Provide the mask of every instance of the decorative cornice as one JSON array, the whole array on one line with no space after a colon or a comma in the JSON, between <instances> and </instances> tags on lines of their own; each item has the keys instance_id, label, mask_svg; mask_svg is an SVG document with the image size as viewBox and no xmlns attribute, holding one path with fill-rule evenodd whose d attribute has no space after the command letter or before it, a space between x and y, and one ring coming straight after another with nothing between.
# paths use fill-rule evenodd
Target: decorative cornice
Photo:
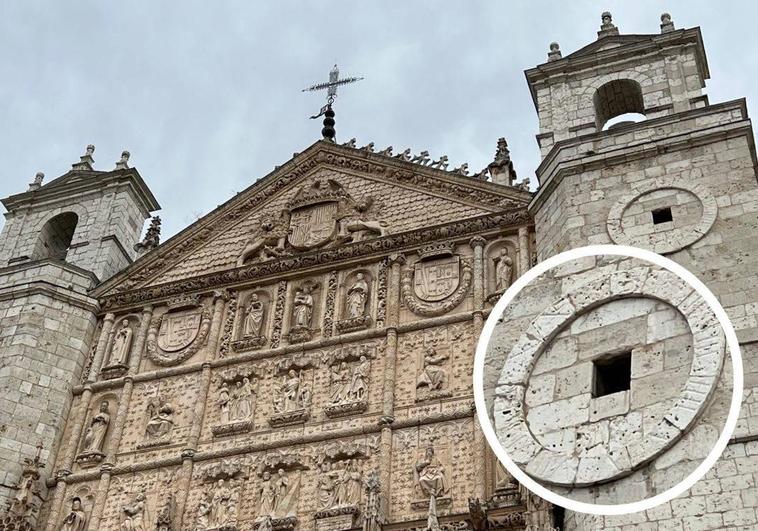
<instances>
[{"instance_id":1,"label":"decorative cornice","mask_svg":"<svg viewBox=\"0 0 758 531\"><path fill-rule=\"evenodd\" d=\"M166 298L189 292L201 292L232 284L253 281L260 282L263 278L284 273L289 273L302 269L376 255L387 255L404 248L442 239L467 237L479 232L531 223L531 217L525 209L520 208L514 210L491 214L445 224L386 236L381 238L345 245L337 248L312 251L218 272L120 293L114 293L101 298L102 307L109 310L143 304L156 299Z\"/></svg>"},{"instance_id":2,"label":"decorative cornice","mask_svg":"<svg viewBox=\"0 0 758 531\"><path fill-rule=\"evenodd\" d=\"M150 280L174 263L181 255L210 241L221 231L238 222L275 195L319 166L359 172L420 188L427 192L441 194L457 201L467 201L496 210L516 208L526 205L531 197L529 193L490 183L475 181L464 176L450 175L446 172L412 164L376 154L318 141L306 151L258 181L247 190L236 196L150 253L137 260L133 265L98 287L95 294L99 296L108 295L111 290L127 291Z\"/></svg>"}]
</instances>

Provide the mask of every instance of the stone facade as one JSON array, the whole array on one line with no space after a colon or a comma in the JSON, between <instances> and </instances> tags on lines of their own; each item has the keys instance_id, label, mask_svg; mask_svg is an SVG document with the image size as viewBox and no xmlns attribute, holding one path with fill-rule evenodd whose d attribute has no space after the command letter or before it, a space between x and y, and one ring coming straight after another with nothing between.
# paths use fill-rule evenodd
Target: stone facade
<instances>
[{"instance_id":1,"label":"stone facade","mask_svg":"<svg viewBox=\"0 0 758 531\"><path fill-rule=\"evenodd\" d=\"M735 439L717 466L687 496L640 515L612 518L565 514L566 529L608 527L698 529L755 524L756 338L758 308L753 251L757 204L753 137L743 101L709 105L702 91L708 70L699 29L675 30L669 18L658 35L621 36L607 15L596 42L562 59L558 45L551 46L548 63L526 72L540 119L540 188L534 196L517 183L505 140L500 140L495 161L475 176L420 155L319 141L165 243L157 247L158 219L134 252L144 220L158 207L125 153L114 172L95 172L90 148L71 172L46 185L37 178L28 192L4 200L9 215L0 242L1 330L3 346L2 477L3 492L13 517L33 500L30 518L39 529L55 530L420 529L548 529L564 520L560 511L519 488L494 460L476 423L470 381L476 337L496 298L537 259L585 243L627 242L664 252L698 274L720 298L738 329L746 361L746 404ZM26 489L37 440L42 438L40 489ZM645 113L647 121L604 128L607 121L624 112ZM661 339L666 372L667 342L688 341L687 333ZM540 367L544 377L567 378L558 367ZM655 375L655 367L638 364L640 379ZM672 317L669 307L655 308L657 315ZM660 211L653 223L644 212ZM564 397L563 383L552 390Z\"/></svg>"}]
</instances>

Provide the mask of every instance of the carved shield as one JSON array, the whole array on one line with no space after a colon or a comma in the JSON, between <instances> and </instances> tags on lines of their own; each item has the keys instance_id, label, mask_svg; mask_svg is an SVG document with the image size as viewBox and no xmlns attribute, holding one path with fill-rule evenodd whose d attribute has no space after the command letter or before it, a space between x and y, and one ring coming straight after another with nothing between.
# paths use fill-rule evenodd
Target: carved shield
<instances>
[{"instance_id":1,"label":"carved shield","mask_svg":"<svg viewBox=\"0 0 758 531\"><path fill-rule=\"evenodd\" d=\"M337 224L336 218L338 209L338 202L327 202L298 209L291 212L290 224L288 240L293 247L304 249L315 247L324 243L335 235Z\"/></svg>"},{"instance_id":2,"label":"carved shield","mask_svg":"<svg viewBox=\"0 0 758 531\"><path fill-rule=\"evenodd\" d=\"M456 290L459 284L460 276L460 260L458 256L453 256L427 261L419 262L414 265L414 282L413 282L415 294L421 299L427 301L439 301L448 297Z\"/></svg>"},{"instance_id":3,"label":"carved shield","mask_svg":"<svg viewBox=\"0 0 758 531\"><path fill-rule=\"evenodd\" d=\"M202 316L202 310L193 310L168 313L163 316L158 333L157 343L161 350L165 352L174 352L186 348L197 338L200 327Z\"/></svg>"}]
</instances>

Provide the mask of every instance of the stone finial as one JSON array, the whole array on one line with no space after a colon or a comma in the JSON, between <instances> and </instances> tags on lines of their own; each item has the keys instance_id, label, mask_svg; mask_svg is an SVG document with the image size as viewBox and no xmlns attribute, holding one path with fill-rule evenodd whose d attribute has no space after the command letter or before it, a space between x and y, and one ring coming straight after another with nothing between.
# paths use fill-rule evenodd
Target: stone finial
<instances>
[{"instance_id":1,"label":"stone finial","mask_svg":"<svg viewBox=\"0 0 758 531\"><path fill-rule=\"evenodd\" d=\"M561 54L559 43L555 42L551 42L549 47L548 58L548 62L556 61L562 58L562 52Z\"/></svg>"},{"instance_id":2,"label":"stone finial","mask_svg":"<svg viewBox=\"0 0 758 531\"><path fill-rule=\"evenodd\" d=\"M610 12L607 11L602 13L601 18L602 23L601 24L600 31L598 31L598 38L613 35L618 35L619 31L617 27L613 24L612 20L612 16Z\"/></svg>"},{"instance_id":3,"label":"stone finial","mask_svg":"<svg viewBox=\"0 0 758 531\"><path fill-rule=\"evenodd\" d=\"M46 175L42 172L37 172L34 179L32 183L29 183L28 190L29 191L33 191L38 189L41 188L43 180L45 176Z\"/></svg>"},{"instance_id":4,"label":"stone finial","mask_svg":"<svg viewBox=\"0 0 758 531\"><path fill-rule=\"evenodd\" d=\"M126 169L130 166L128 166L128 162L130 157L130 152L126 150L122 151L122 152L120 160L117 162L115 168L118 169Z\"/></svg>"},{"instance_id":5,"label":"stone finial","mask_svg":"<svg viewBox=\"0 0 758 531\"><path fill-rule=\"evenodd\" d=\"M516 174L510 156L510 152L508 148L506 138L502 138L498 139L496 153L493 162L488 165L487 169L493 183L512 186L516 178Z\"/></svg>"},{"instance_id":6,"label":"stone finial","mask_svg":"<svg viewBox=\"0 0 758 531\"><path fill-rule=\"evenodd\" d=\"M668 13L663 13L660 17L661 22L660 26L661 30L661 33L666 33L674 31L675 27L670 14Z\"/></svg>"},{"instance_id":7,"label":"stone finial","mask_svg":"<svg viewBox=\"0 0 758 531\"><path fill-rule=\"evenodd\" d=\"M147 230L143 240L135 245L134 248L138 253L140 255L155 248L160 244L161 222L161 218L158 216L154 216L151 220L151 222Z\"/></svg>"},{"instance_id":8,"label":"stone finial","mask_svg":"<svg viewBox=\"0 0 758 531\"><path fill-rule=\"evenodd\" d=\"M72 165L72 168L76 170L93 170L94 160L92 156L95 150L95 146L93 144L89 144L86 148L85 154L80 157L80 161Z\"/></svg>"},{"instance_id":9,"label":"stone finial","mask_svg":"<svg viewBox=\"0 0 758 531\"><path fill-rule=\"evenodd\" d=\"M463 163L463 164L453 169L452 172L453 173L466 176L469 172L468 167L468 163Z\"/></svg>"}]
</instances>

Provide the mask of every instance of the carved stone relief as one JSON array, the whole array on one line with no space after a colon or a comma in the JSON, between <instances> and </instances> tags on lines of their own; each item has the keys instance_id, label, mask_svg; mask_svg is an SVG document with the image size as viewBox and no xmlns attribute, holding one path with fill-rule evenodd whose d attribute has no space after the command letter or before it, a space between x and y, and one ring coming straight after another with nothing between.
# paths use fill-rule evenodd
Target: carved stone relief
<instances>
[{"instance_id":1,"label":"carved stone relief","mask_svg":"<svg viewBox=\"0 0 758 531\"><path fill-rule=\"evenodd\" d=\"M106 438L111 421L112 411L115 411L115 403L111 406L111 401L104 399L99 402L96 410L92 415L86 428L76 460L83 467L93 466L102 461L105 456L104 451Z\"/></svg>"},{"instance_id":2,"label":"carved stone relief","mask_svg":"<svg viewBox=\"0 0 758 531\"><path fill-rule=\"evenodd\" d=\"M211 324L211 317L209 309L202 305L198 296L193 297L180 297L169 302L167 311L158 317L151 323L146 342L146 353L150 360L157 365L168 366L179 364L189 358L205 345Z\"/></svg>"},{"instance_id":3,"label":"carved stone relief","mask_svg":"<svg viewBox=\"0 0 758 531\"><path fill-rule=\"evenodd\" d=\"M170 403L159 397L154 397L148 401L146 414L147 420L145 426L143 441L137 444L137 448L149 448L166 445L172 442L171 437L174 426L174 417L175 407Z\"/></svg>"},{"instance_id":4,"label":"carved stone relief","mask_svg":"<svg viewBox=\"0 0 758 531\"><path fill-rule=\"evenodd\" d=\"M102 368L100 372L102 378L107 379L118 378L127 372L129 360L134 334L133 327L128 318L124 318L119 321L118 327L108 344L108 356L107 361Z\"/></svg>"},{"instance_id":5,"label":"carved stone relief","mask_svg":"<svg viewBox=\"0 0 758 531\"><path fill-rule=\"evenodd\" d=\"M510 286L513 281L516 261L516 253L514 245L508 241L497 241L488 246L486 252L486 263L485 267L486 283L486 295L488 300L494 303Z\"/></svg>"},{"instance_id":6,"label":"carved stone relief","mask_svg":"<svg viewBox=\"0 0 758 531\"><path fill-rule=\"evenodd\" d=\"M256 491L256 522L258 529L269 527L275 530L290 530L295 528L297 524L297 512L302 476L302 470L306 468L298 456L287 454L269 454L257 468L257 474L259 478Z\"/></svg>"},{"instance_id":7,"label":"carved stone relief","mask_svg":"<svg viewBox=\"0 0 758 531\"><path fill-rule=\"evenodd\" d=\"M228 461L223 461L202 467L200 475L204 486L202 496L198 504L193 529L197 531L238 531L239 511L241 507L240 500L242 489L247 477L242 471L242 464Z\"/></svg>"},{"instance_id":8,"label":"carved stone relief","mask_svg":"<svg viewBox=\"0 0 758 531\"><path fill-rule=\"evenodd\" d=\"M417 400L431 400L451 396L451 392L448 387L448 382L449 376L447 367L450 365L450 356L446 347L442 346L438 347L427 347L423 355L421 362L421 369L417 377L416 384Z\"/></svg>"},{"instance_id":9,"label":"carved stone relief","mask_svg":"<svg viewBox=\"0 0 758 531\"><path fill-rule=\"evenodd\" d=\"M258 396L258 389L257 368L243 368L231 369L222 373L217 384L218 390L218 397L215 403L219 412L220 424L211 427L211 431L215 436L219 436L250 431L254 424L253 420Z\"/></svg>"},{"instance_id":10,"label":"carved stone relief","mask_svg":"<svg viewBox=\"0 0 758 531\"><path fill-rule=\"evenodd\" d=\"M41 443L37 448L37 454L34 459L24 458L22 473L16 484L16 491L12 498L8 501L5 513L0 518L0 531L32 531L39 512L41 502L40 471L44 466L40 458L42 447Z\"/></svg>"},{"instance_id":11,"label":"carved stone relief","mask_svg":"<svg viewBox=\"0 0 758 531\"><path fill-rule=\"evenodd\" d=\"M412 507L417 508L427 505L427 520L429 529L439 529L438 513L437 509L441 506L450 506L451 498L447 496L450 486L447 468L436 454L434 447L430 445L423 452L414 465L413 470L414 477L418 490L426 501L411 502Z\"/></svg>"},{"instance_id":12,"label":"carved stone relief","mask_svg":"<svg viewBox=\"0 0 758 531\"><path fill-rule=\"evenodd\" d=\"M132 501L121 507L122 515L121 525L120 527L122 531L148 531L149 521L146 511L147 507L146 502L146 495L142 492L138 492Z\"/></svg>"},{"instance_id":13,"label":"carved stone relief","mask_svg":"<svg viewBox=\"0 0 758 531\"><path fill-rule=\"evenodd\" d=\"M251 293L240 308L239 315L240 321L238 324L237 339L231 343L231 347L235 352L258 349L265 345L267 341L266 335L267 325L271 309L270 294L266 291L258 290Z\"/></svg>"},{"instance_id":14,"label":"carved stone relief","mask_svg":"<svg viewBox=\"0 0 758 531\"><path fill-rule=\"evenodd\" d=\"M369 272L361 270L348 275L345 279L344 286L344 294L342 298L342 315L340 320L336 324L338 331L344 333L363 329L368 327L371 323L370 307L371 301L371 287L372 279Z\"/></svg>"},{"instance_id":15,"label":"carved stone relief","mask_svg":"<svg viewBox=\"0 0 758 531\"><path fill-rule=\"evenodd\" d=\"M322 353L322 362L329 371L329 399L324 411L327 417L337 417L362 412L368 409L371 372L371 360L376 358L378 348L374 343L336 349L330 352Z\"/></svg>"},{"instance_id":16,"label":"carved stone relief","mask_svg":"<svg viewBox=\"0 0 758 531\"><path fill-rule=\"evenodd\" d=\"M470 259L464 259L454 254L454 245L450 242L441 242L422 248L419 252L419 260L402 276L401 289L404 304L415 314L425 316L437 316L449 312L461 303L469 291L473 277L473 266Z\"/></svg>"},{"instance_id":17,"label":"carved stone relief","mask_svg":"<svg viewBox=\"0 0 758 531\"><path fill-rule=\"evenodd\" d=\"M71 500L64 517L61 522L60 531L85 531L88 523L88 518L83 506L81 497L75 496Z\"/></svg>"},{"instance_id":18,"label":"carved stone relief","mask_svg":"<svg viewBox=\"0 0 758 531\"><path fill-rule=\"evenodd\" d=\"M273 375L279 380L275 387L272 408L272 413L269 418L269 424L274 427L296 423L304 422L310 418L310 413L313 371L310 369L313 365L310 358L301 356L282 360L278 363Z\"/></svg>"},{"instance_id":19,"label":"carved stone relief","mask_svg":"<svg viewBox=\"0 0 758 531\"><path fill-rule=\"evenodd\" d=\"M307 280L295 289L292 304L290 326L288 337L289 343L297 343L311 340L318 327L317 319L318 317L318 301L314 294L319 288L319 283Z\"/></svg>"}]
</instances>

